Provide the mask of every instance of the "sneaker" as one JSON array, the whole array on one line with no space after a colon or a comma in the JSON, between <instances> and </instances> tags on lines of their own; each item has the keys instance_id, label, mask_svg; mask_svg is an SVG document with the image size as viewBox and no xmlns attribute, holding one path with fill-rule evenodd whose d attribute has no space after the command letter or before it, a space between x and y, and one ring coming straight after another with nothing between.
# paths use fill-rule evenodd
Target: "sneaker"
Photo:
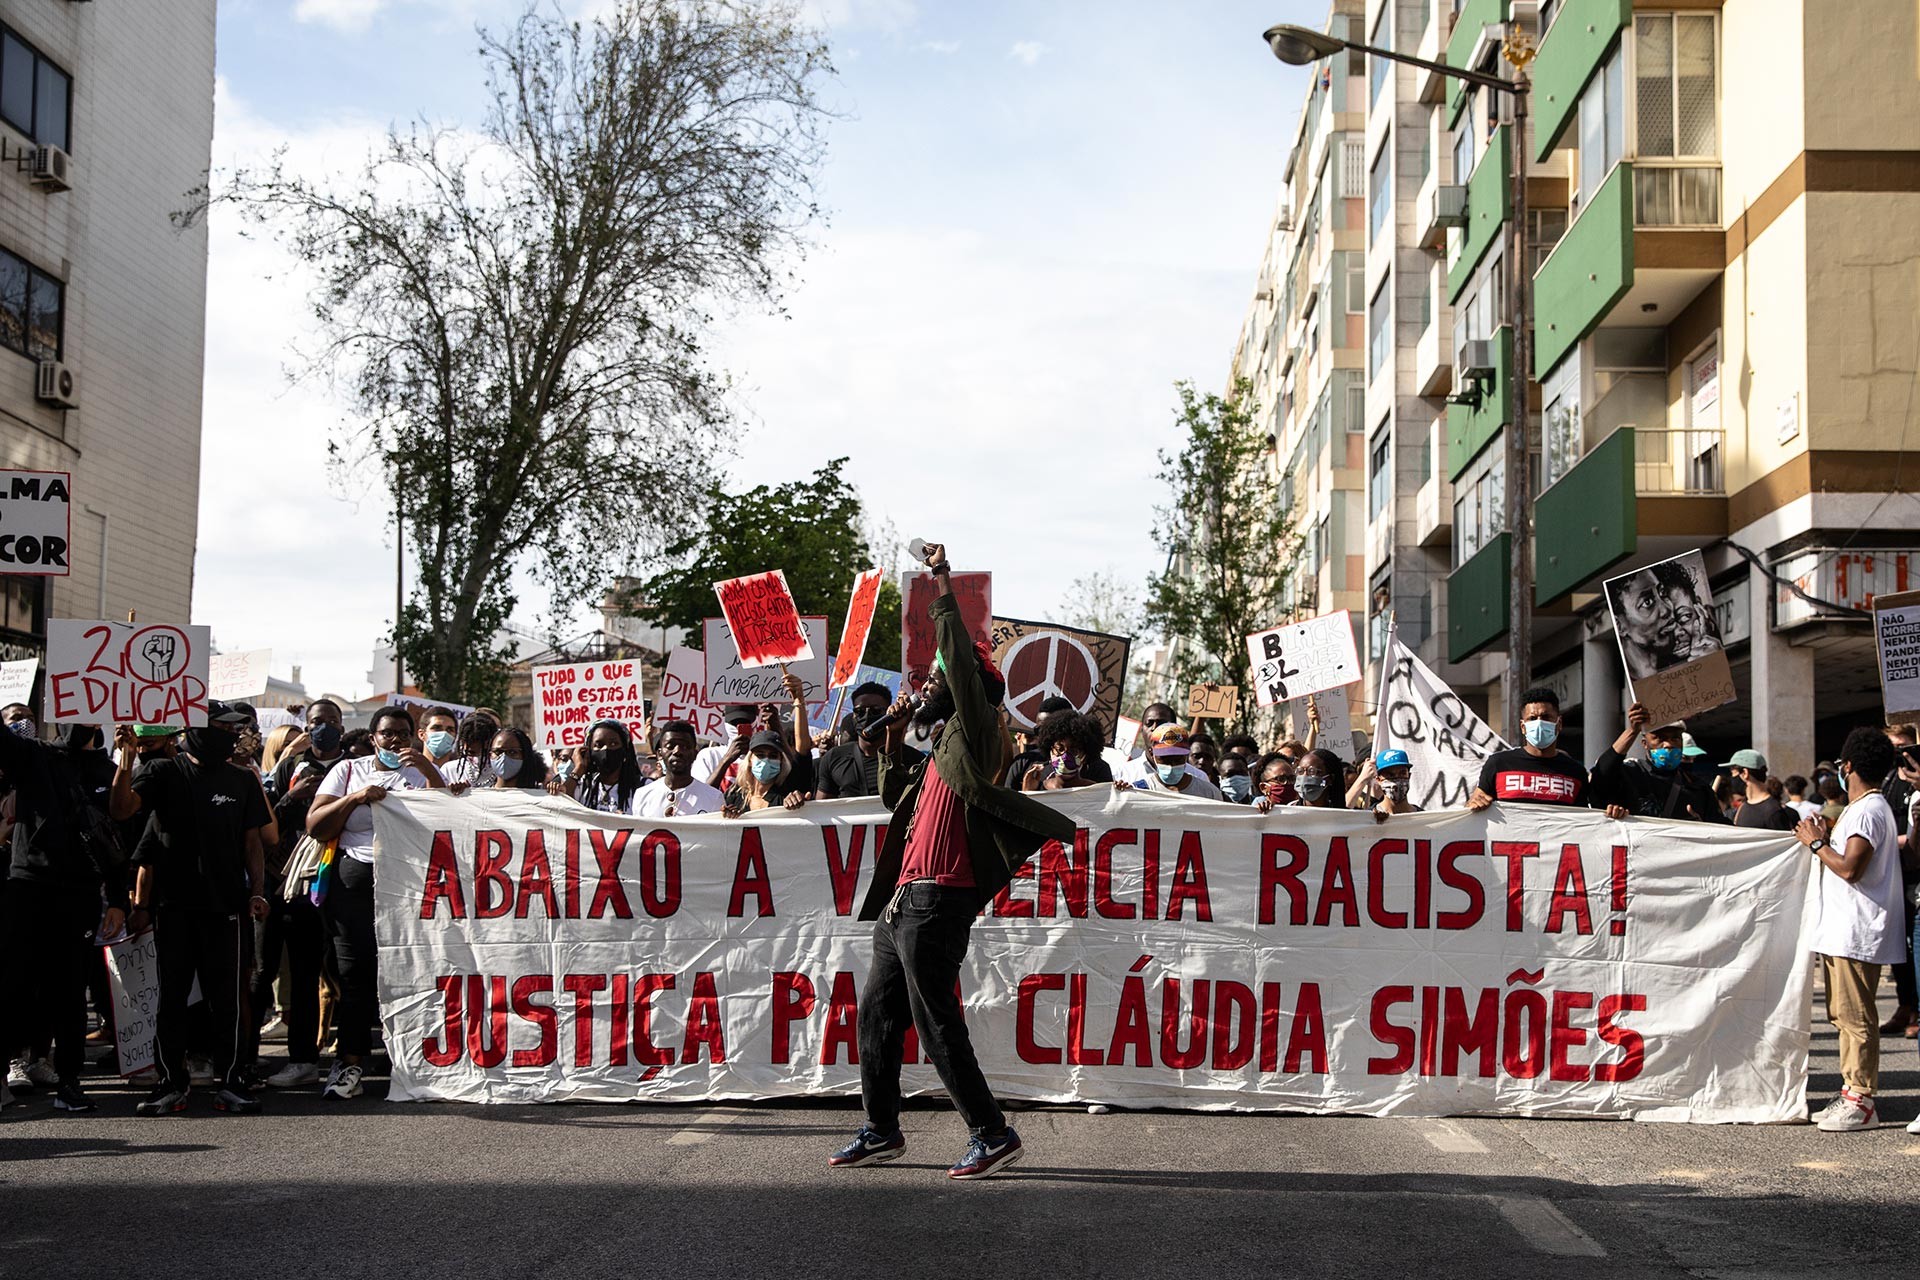
<instances>
[{"instance_id":1,"label":"sneaker","mask_svg":"<svg viewBox=\"0 0 1920 1280\"><path fill-rule=\"evenodd\" d=\"M14 1092L25 1093L33 1092L36 1086L28 1074L29 1062L24 1059L11 1059L9 1064L5 1082L7 1087Z\"/></svg>"},{"instance_id":2,"label":"sneaker","mask_svg":"<svg viewBox=\"0 0 1920 1280\"><path fill-rule=\"evenodd\" d=\"M311 1063L288 1062L285 1066L264 1079L265 1086L276 1089L309 1086L319 1082L320 1076L317 1064Z\"/></svg>"},{"instance_id":3,"label":"sneaker","mask_svg":"<svg viewBox=\"0 0 1920 1280\"><path fill-rule=\"evenodd\" d=\"M1880 1030L1882 1035L1889 1036L1902 1034L1918 1020L1915 1008L1902 1004L1897 1007L1887 1021L1882 1024Z\"/></svg>"},{"instance_id":4,"label":"sneaker","mask_svg":"<svg viewBox=\"0 0 1920 1280\"><path fill-rule=\"evenodd\" d=\"M1920 1117L1916 1117L1913 1121L1910 1121L1906 1127L1906 1132L1910 1134L1920 1135Z\"/></svg>"},{"instance_id":5,"label":"sneaker","mask_svg":"<svg viewBox=\"0 0 1920 1280\"><path fill-rule=\"evenodd\" d=\"M287 1034L287 1025L277 1012L262 1026L258 1039L265 1041L284 1041Z\"/></svg>"},{"instance_id":6,"label":"sneaker","mask_svg":"<svg viewBox=\"0 0 1920 1280\"><path fill-rule=\"evenodd\" d=\"M322 1096L329 1099L346 1100L359 1096L363 1093L362 1079L363 1071L359 1065L336 1061L331 1068Z\"/></svg>"},{"instance_id":7,"label":"sneaker","mask_svg":"<svg viewBox=\"0 0 1920 1280\"><path fill-rule=\"evenodd\" d=\"M962 1160L949 1169L949 1177L958 1180L978 1179L992 1176L1015 1162L1020 1156L1023 1145L1016 1131L1010 1126L1001 1136L992 1139L982 1136L974 1136Z\"/></svg>"},{"instance_id":8,"label":"sneaker","mask_svg":"<svg viewBox=\"0 0 1920 1280\"><path fill-rule=\"evenodd\" d=\"M238 1085L232 1085L221 1088L216 1095L214 1105L217 1110L235 1114L255 1114L261 1111L261 1105L257 1099Z\"/></svg>"},{"instance_id":9,"label":"sneaker","mask_svg":"<svg viewBox=\"0 0 1920 1280\"><path fill-rule=\"evenodd\" d=\"M76 1081L58 1082L55 1093L54 1104L56 1110L72 1113L83 1113L95 1111L95 1105L82 1090Z\"/></svg>"},{"instance_id":10,"label":"sneaker","mask_svg":"<svg viewBox=\"0 0 1920 1280\"><path fill-rule=\"evenodd\" d=\"M218 1083L221 1078L220 1074L215 1071L210 1059L203 1056L195 1056L189 1055L186 1060L186 1066L193 1084L202 1085Z\"/></svg>"},{"instance_id":11,"label":"sneaker","mask_svg":"<svg viewBox=\"0 0 1920 1280\"><path fill-rule=\"evenodd\" d=\"M889 1134L882 1134L868 1126L863 1126L849 1143L831 1155L828 1162L830 1167L849 1167L866 1164L878 1164L893 1160L904 1154L905 1146L904 1136L897 1127Z\"/></svg>"},{"instance_id":12,"label":"sneaker","mask_svg":"<svg viewBox=\"0 0 1920 1280\"><path fill-rule=\"evenodd\" d=\"M1877 1114L1871 1097L1858 1095L1844 1089L1837 1106L1828 1108L1817 1122L1817 1126L1821 1131L1832 1132L1854 1131L1878 1127Z\"/></svg>"},{"instance_id":13,"label":"sneaker","mask_svg":"<svg viewBox=\"0 0 1920 1280\"><path fill-rule=\"evenodd\" d=\"M41 1088L55 1088L59 1083L59 1077L52 1065L45 1057L30 1063L26 1068L25 1075L32 1085Z\"/></svg>"},{"instance_id":14,"label":"sneaker","mask_svg":"<svg viewBox=\"0 0 1920 1280\"><path fill-rule=\"evenodd\" d=\"M186 1111L190 1088L162 1083L151 1092L146 1099L136 1105L135 1114L142 1116L159 1116Z\"/></svg>"}]
</instances>

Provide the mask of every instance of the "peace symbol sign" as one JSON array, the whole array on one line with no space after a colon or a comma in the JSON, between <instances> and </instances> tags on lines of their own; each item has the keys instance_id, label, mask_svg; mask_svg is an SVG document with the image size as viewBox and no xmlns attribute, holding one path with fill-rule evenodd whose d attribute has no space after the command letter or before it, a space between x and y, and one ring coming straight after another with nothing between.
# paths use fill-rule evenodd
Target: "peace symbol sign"
<instances>
[{"instance_id":1,"label":"peace symbol sign","mask_svg":"<svg viewBox=\"0 0 1920 1280\"><path fill-rule=\"evenodd\" d=\"M1040 716L1040 704L1053 695L1067 699L1082 714L1093 708L1100 683L1100 665L1091 651L1077 639L1059 632L1043 631L1024 635L1007 650L1004 665L1007 687L1005 705L1016 725L1030 729Z\"/></svg>"}]
</instances>

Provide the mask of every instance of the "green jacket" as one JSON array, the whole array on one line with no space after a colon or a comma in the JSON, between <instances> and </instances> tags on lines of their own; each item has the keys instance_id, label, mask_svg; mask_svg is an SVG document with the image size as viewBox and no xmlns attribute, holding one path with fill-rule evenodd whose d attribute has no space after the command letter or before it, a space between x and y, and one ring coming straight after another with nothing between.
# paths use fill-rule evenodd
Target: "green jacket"
<instances>
[{"instance_id":1,"label":"green jacket","mask_svg":"<svg viewBox=\"0 0 1920 1280\"><path fill-rule=\"evenodd\" d=\"M1077 826L1071 819L1015 790L997 784L1002 739L997 713L987 698L978 658L953 595L944 593L934 600L929 611L936 626L938 648L955 707L930 756L945 782L963 804L975 886L985 899L993 896L1010 881L1018 867L1048 839L1071 841ZM912 760L905 750L882 754L879 770L880 796L894 814L876 862L874 877L858 914L861 920L878 919L894 893L900 873L909 821L917 810L927 758Z\"/></svg>"}]
</instances>

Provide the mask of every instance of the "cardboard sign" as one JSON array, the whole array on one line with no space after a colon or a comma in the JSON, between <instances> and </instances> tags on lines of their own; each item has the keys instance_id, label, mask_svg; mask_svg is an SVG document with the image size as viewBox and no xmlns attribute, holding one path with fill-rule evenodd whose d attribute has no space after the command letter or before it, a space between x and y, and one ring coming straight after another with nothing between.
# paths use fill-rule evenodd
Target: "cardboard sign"
<instances>
[{"instance_id":1,"label":"cardboard sign","mask_svg":"<svg viewBox=\"0 0 1920 1280\"><path fill-rule=\"evenodd\" d=\"M71 510L69 473L14 470L0 470L0 574L62 577L70 574Z\"/></svg>"},{"instance_id":2,"label":"cardboard sign","mask_svg":"<svg viewBox=\"0 0 1920 1280\"><path fill-rule=\"evenodd\" d=\"M159 995L156 937L153 928L143 933L103 947L108 975L119 1073L127 1077L154 1066Z\"/></svg>"},{"instance_id":3,"label":"cardboard sign","mask_svg":"<svg viewBox=\"0 0 1920 1280\"><path fill-rule=\"evenodd\" d=\"M707 700L705 693L706 655L689 647L675 646L668 654L659 690L653 701L653 723L657 725L674 720L686 721L694 725L697 737L703 742L724 742L730 731L724 720L725 707Z\"/></svg>"},{"instance_id":4,"label":"cardboard sign","mask_svg":"<svg viewBox=\"0 0 1920 1280\"><path fill-rule=\"evenodd\" d=\"M648 721L643 694L642 663L637 657L531 668L535 746L544 751L585 746L590 726L600 720L615 720L625 725L636 742L646 742Z\"/></svg>"},{"instance_id":5,"label":"cardboard sign","mask_svg":"<svg viewBox=\"0 0 1920 1280\"><path fill-rule=\"evenodd\" d=\"M16 703L28 704L39 663L38 658L26 658L15 661L0 662L0 706Z\"/></svg>"},{"instance_id":6,"label":"cardboard sign","mask_svg":"<svg viewBox=\"0 0 1920 1280\"><path fill-rule=\"evenodd\" d=\"M862 682L859 673L871 629L884 572L876 569L860 573L851 597L838 651L835 655L830 687L836 689Z\"/></svg>"},{"instance_id":7,"label":"cardboard sign","mask_svg":"<svg viewBox=\"0 0 1920 1280\"><path fill-rule=\"evenodd\" d=\"M1920 591L1876 596L1871 602L1884 708L1888 719L1920 710Z\"/></svg>"},{"instance_id":8,"label":"cardboard sign","mask_svg":"<svg viewBox=\"0 0 1920 1280\"><path fill-rule=\"evenodd\" d=\"M1252 667L1258 705L1267 707L1360 680L1362 672L1354 641L1349 610L1342 610L1248 636L1247 648Z\"/></svg>"},{"instance_id":9,"label":"cardboard sign","mask_svg":"<svg viewBox=\"0 0 1920 1280\"><path fill-rule=\"evenodd\" d=\"M1209 684L1198 684L1190 688L1187 706L1187 714L1190 719L1204 718L1231 719L1236 712L1240 687Z\"/></svg>"},{"instance_id":10,"label":"cardboard sign","mask_svg":"<svg viewBox=\"0 0 1920 1280\"><path fill-rule=\"evenodd\" d=\"M209 692L210 628L203 626L149 625L57 618L47 620L47 675L42 723L128 724L206 726Z\"/></svg>"},{"instance_id":11,"label":"cardboard sign","mask_svg":"<svg viewBox=\"0 0 1920 1280\"><path fill-rule=\"evenodd\" d=\"M903 574L901 584L902 606L902 669L910 690L917 693L925 681L937 651L936 630L928 611L936 595L934 575L925 572ZM975 641L990 643L993 624L991 574L982 572L952 573L950 580L967 631Z\"/></svg>"},{"instance_id":12,"label":"cardboard sign","mask_svg":"<svg viewBox=\"0 0 1920 1280\"><path fill-rule=\"evenodd\" d=\"M742 665L751 668L768 667L811 659L816 650L802 624L782 570L727 580L714 585Z\"/></svg>"},{"instance_id":13,"label":"cardboard sign","mask_svg":"<svg viewBox=\"0 0 1920 1280\"><path fill-rule=\"evenodd\" d=\"M1143 728L1143 723L1136 719L1122 716L1117 718L1116 730L1114 739L1115 747L1130 759Z\"/></svg>"},{"instance_id":14,"label":"cardboard sign","mask_svg":"<svg viewBox=\"0 0 1920 1280\"><path fill-rule=\"evenodd\" d=\"M1064 697L1078 712L1098 715L1103 725L1114 723L1118 717L1131 639L1048 623L994 617L991 634L994 660L1008 681L1004 705L1017 728L1032 728L1040 716L1040 704L1050 697Z\"/></svg>"},{"instance_id":15,"label":"cardboard sign","mask_svg":"<svg viewBox=\"0 0 1920 1280\"><path fill-rule=\"evenodd\" d=\"M209 662L209 696L218 700L244 700L262 695L267 691L272 650L268 648L242 652L212 655Z\"/></svg>"},{"instance_id":16,"label":"cardboard sign","mask_svg":"<svg viewBox=\"0 0 1920 1280\"><path fill-rule=\"evenodd\" d=\"M1358 752L1356 737L1351 720L1350 691L1344 687L1320 693L1313 698L1313 709L1318 712L1320 726L1315 738L1315 746L1331 751L1344 762L1355 762ZM1298 704L1295 724L1297 729L1304 729L1310 725L1307 703L1304 699Z\"/></svg>"},{"instance_id":17,"label":"cardboard sign","mask_svg":"<svg viewBox=\"0 0 1920 1280\"><path fill-rule=\"evenodd\" d=\"M703 621L705 653L704 689L707 700L719 705L743 703L777 703L785 710L790 701L783 685L783 674L778 668L754 666L742 660L726 620L711 618ZM788 663L788 671L801 680L808 704L826 701L829 674L826 658L827 617L811 616L801 619L808 639L808 656Z\"/></svg>"},{"instance_id":18,"label":"cardboard sign","mask_svg":"<svg viewBox=\"0 0 1920 1280\"><path fill-rule=\"evenodd\" d=\"M1693 551L1608 579L1604 586L1633 699L1646 706L1652 726L1666 725L1734 701L1737 694L1719 632L1717 615L1701 552Z\"/></svg>"}]
</instances>

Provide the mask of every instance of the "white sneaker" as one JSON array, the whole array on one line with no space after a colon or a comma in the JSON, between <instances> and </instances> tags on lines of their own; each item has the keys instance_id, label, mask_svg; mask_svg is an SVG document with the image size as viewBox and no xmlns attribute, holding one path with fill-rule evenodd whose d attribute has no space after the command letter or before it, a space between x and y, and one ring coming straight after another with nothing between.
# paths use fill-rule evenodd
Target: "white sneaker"
<instances>
[{"instance_id":1,"label":"white sneaker","mask_svg":"<svg viewBox=\"0 0 1920 1280\"><path fill-rule=\"evenodd\" d=\"M5 1082L10 1091L31 1092L36 1087L28 1074L28 1062L24 1059L12 1059L9 1063Z\"/></svg>"},{"instance_id":2,"label":"white sneaker","mask_svg":"<svg viewBox=\"0 0 1920 1280\"><path fill-rule=\"evenodd\" d=\"M1916 1117L1913 1121L1910 1121L1906 1127L1906 1130L1909 1134L1920 1135L1920 1117Z\"/></svg>"},{"instance_id":3,"label":"white sneaker","mask_svg":"<svg viewBox=\"0 0 1920 1280\"><path fill-rule=\"evenodd\" d=\"M324 1098L345 1100L360 1096L363 1091L362 1080L362 1068L358 1065L335 1061L322 1094Z\"/></svg>"},{"instance_id":4,"label":"white sneaker","mask_svg":"<svg viewBox=\"0 0 1920 1280\"><path fill-rule=\"evenodd\" d=\"M290 1062L264 1080L265 1085L271 1088L281 1089L308 1086L318 1082L320 1078L317 1064Z\"/></svg>"},{"instance_id":5,"label":"white sneaker","mask_svg":"<svg viewBox=\"0 0 1920 1280\"><path fill-rule=\"evenodd\" d=\"M192 1083L198 1085L207 1085L219 1082L220 1077L214 1070L210 1060L204 1057L188 1056L186 1060L186 1066L190 1074Z\"/></svg>"},{"instance_id":6,"label":"white sneaker","mask_svg":"<svg viewBox=\"0 0 1920 1280\"><path fill-rule=\"evenodd\" d=\"M260 1040L271 1041L285 1040L287 1032L287 1026L283 1019L277 1013L263 1025L259 1034Z\"/></svg>"},{"instance_id":7,"label":"white sneaker","mask_svg":"<svg viewBox=\"0 0 1920 1280\"><path fill-rule=\"evenodd\" d=\"M29 1064L26 1069L26 1076L33 1086L43 1088L53 1088L59 1084L59 1076L48 1059L42 1058Z\"/></svg>"},{"instance_id":8,"label":"white sneaker","mask_svg":"<svg viewBox=\"0 0 1920 1280\"><path fill-rule=\"evenodd\" d=\"M1870 1097L1859 1096L1843 1090L1838 1106L1823 1113L1816 1126L1822 1131L1840 1132L1870 1129L1878 1127L1877 1113Z\"/></svg>"}]
</instances>

